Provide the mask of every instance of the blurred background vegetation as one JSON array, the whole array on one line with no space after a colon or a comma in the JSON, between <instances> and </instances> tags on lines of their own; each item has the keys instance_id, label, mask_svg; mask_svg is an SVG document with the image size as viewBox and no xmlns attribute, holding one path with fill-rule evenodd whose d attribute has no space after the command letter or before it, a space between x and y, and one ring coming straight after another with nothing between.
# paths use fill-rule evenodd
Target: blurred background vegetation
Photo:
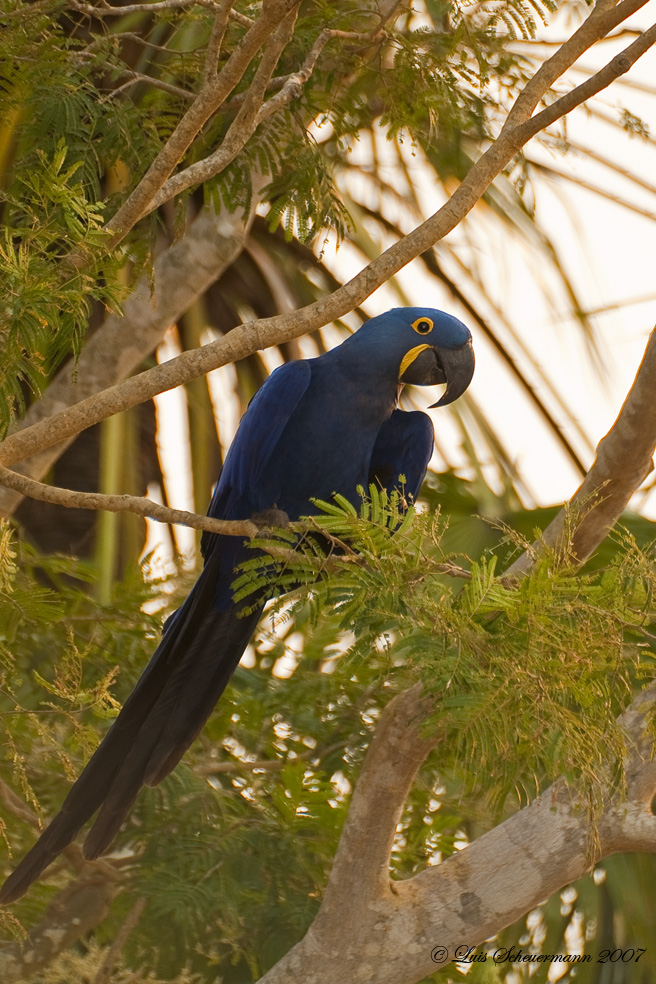
<instances>
[{"instance_id":1,"label":"blurred background vegetation","mask_svg":"<svg viewBox=\"0 0 656 984\"><path fill-rule=\"evenodd\" d=\"M334 42L301 99L253 139L227 172L141 223L122 250L104 258L99 227L175 125L197 80L212 18L204 6L97 17L78 2L1 0L0 21L5 31L0 72L0 209L6 232L0 251L4 298L1 377L3 423L13 425L142 275L203 208L230 209L248 204L253 174L268 179L245 248L220 278L190 307L142 367L195 347L246 321L298 308L325 295L445 198L488 144L513 96L544 57L546 42L534 40L538 23L552 17L551 4L503 3L466 5L430 0L395 12L381 41ZM319 904L353 785L382 705L399 684L394 665L383 659L352 663L338 619L326 617L311 632L302 608L293 620L266 621L201 738L169 780L140 796L100 882L96 920L60 954L43 947L43 967L15 979L31 982L253 981L301 938ZM26 499L15 513L16 532L3 540L0 589L0 725L3 729L0 826L6 844L5 869L33 842L36 818L49 818L148 659L165 616L185 594L198 561L195 537L177 532L146 541L141 519L56 508ZM450 520L441 547L465 566L492 550L509 557L506 526L529 538L553 516L487 404L512 387L574 475L582 475L593 454L589 431L581 424L580 390L563 387L561 373L542 364L531 318L518 319L497 295L510 256L521 254L555 323L567 319L590 373L609 374L602 337L563 248L540 223L534 200L541 181L576 181L561 162L575 154L588 170L587 186L604 197L619 166L611 154L576 144L562 127L541 137L552 164L528 150L493 185L458 233L428 252L385 289L384 305L435 302L466 320L499 373L499 391L478 390L436 418L437 453L422 498ZM285 360L319 354L367 316L359 309L343 322L190 383L172 408L147 403L83 432L53 466L47 480L65 488L146 494L203 513L238 418L271 369ZM519 942L559 953L585 939L586 951L647 946L653 929L653 859L617 857L504 933L499 946ZM492 810L456 773L440 776L438 755L428 760L409 800L393 861L399 878L447 855L491 825ZM31 894L2 918L7 945L26 928L50 926L58 903L72 912L87 897L66 895L87 877L73 848ZM279 66L280 76L296 69L322 25L366 31L372 15L366 4L304 2L296 33ZM644 984L656 976L656 955L648 951L640 963L582 966L562 977L592 984ZM631 138L653 149L653 137L639 114L600 105L589 110L606 116L608 147ZM204 156L233 120L247 78L189 155ZM83 247L91 261L83 277L64 282L57 272L64 245ZM654 540L653 523L635 513L624 522L643 549ZM505 971L472 967L469 981L503 981ZM563 31L581 16L578 4L568 3L554 31ZM656 189L636 173L621 177L652 197ZM619 547L611 541L591 561L601 569ZM226 51L238 43L245 23L231 20ZM425 394L405 394L406 405L425 406ZM236 4L240 17L255 16L257 6ZM529 980L514 968L507 984ZM190 475L186 493L175 478Z\"/></svg>"}]
</instances>

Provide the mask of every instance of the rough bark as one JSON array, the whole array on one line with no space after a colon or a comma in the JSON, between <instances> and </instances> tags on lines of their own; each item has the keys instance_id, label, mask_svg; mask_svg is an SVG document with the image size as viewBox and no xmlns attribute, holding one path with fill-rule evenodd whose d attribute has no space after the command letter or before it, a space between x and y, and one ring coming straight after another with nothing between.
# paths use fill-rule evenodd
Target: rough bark
<instances>
[{"instance_id":1,"label":"rough bark","mask_svg":"<svg viewBox=\"0 0 656 984\"><path fill-rule=\"evenodd\" d=\"M645 715L655 696L654 688L640 695L623 718L631 750L626 763L628 788L626 800L607 793L607 804L599 820L597 837L593 837L587 813L560 781L535 801L440 864L402 882L389 881L389 857L393 834L412 780L422 757L432 746L419 727L420 690L416 686L388 703L366 758L353 799L323 904L306 937L261 979L262 984L280 984L299 979L309 984L412 984L467 950L480 944L520 918L534 906L588 871L594 862L620 851L656 851L656 820L650 808L656 788L656 771L651 741L645 738Z\"/></svg>"}]
</instances>

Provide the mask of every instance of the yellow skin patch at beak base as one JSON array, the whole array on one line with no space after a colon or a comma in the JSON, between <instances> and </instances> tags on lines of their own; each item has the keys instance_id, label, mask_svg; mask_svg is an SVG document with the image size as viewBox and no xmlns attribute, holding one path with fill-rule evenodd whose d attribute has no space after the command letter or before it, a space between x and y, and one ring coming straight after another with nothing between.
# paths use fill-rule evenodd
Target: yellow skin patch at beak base
<instances>
[{"instance_id":1,"label":"yellow skin patch at beak base","mask_svg":"<svg viewBox=\"0 0 656 984\"><path fill-rule=\"evenodd\" d=\"M427 343L423 343L414 347L407 352L400 363L399 372L399 378L401 379L403 375L419 355L423 351L433 347Z\"/></svg>"}]
</instances>

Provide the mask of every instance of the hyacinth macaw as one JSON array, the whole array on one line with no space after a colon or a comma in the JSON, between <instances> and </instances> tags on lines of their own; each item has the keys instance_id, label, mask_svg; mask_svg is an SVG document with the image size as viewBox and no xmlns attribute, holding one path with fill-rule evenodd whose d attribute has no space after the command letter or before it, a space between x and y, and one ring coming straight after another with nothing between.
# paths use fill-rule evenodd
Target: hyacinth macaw
<instances>
[{"instance_id":1,"label":"hyacinth macaw","mask_svg":"<svg viewBox=\"0 0 656 984\"><path fill-rule=\"evenodd\" d=\"M457 318L431 308L399 308L370 320L338 347L314 359L291 362L278 368L255 395L242 419L212 497L208 515L221 519L241 520L251 518L263 526L282 511L292 521L313 513L312 498L328 500L337 492L358 505L357 487L374 483L390 492L405 475L404 494L417 497L434 446L431 417L421 412L404 412L396 408L403 384L448 384L445 393L434 406L446 406L463 394L472 379L474 363L470 332ZM261 610L245 612L231 597L236 567L250 555L247 544L239 537L204 533L201 541L204 568L186 601L165 624L162 639L130 697L48 827L2 887L0 902L7 903L19 898L94 814L98 814L83 846L85 857L92 860L107 850L142 786L158 784L174 767L202 728L233 673L257 625Z\"/></svg>"}]
</instances>

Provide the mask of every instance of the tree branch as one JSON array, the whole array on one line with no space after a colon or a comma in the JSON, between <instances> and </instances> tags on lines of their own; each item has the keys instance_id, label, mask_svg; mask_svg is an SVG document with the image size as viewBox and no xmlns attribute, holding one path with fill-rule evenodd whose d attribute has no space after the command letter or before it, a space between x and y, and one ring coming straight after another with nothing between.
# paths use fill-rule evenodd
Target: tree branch
<instances>
[{"instance_id":1,"label":"tree branch","mask_svg":"<svg viewBox=\"0 0 656 984\"><path fill-rule=\"evenodd\" d=\"M559 781L531 804L444 861L404 881L391 882L380 864L389 847L409 784L424 753L432 747L420 729L419 686L391 701L380 720L381 735L372 741L344 829L336 863L320 911L303 940L261 979L261 984L281 984L301 979L308 984L348 984L355 980L366 980L368 984L410 984L433 973L437 965L454 959L457 949L477 946L507 927L544 899L587 872L593 862L621 850L656 850L656 818L651 811L651 800L656 790L656 765L651 755L651 741L645 738L645 716L655 697L655 687L638 696L623 717L630 751L625 764L628 780L628 800L611 794L599 821L597 850L592 855L588 815ZM369 877L360 855L366 856L376 875ZM437 947L443 948L447 955L442 960ZM512 891L507 890L512 872Z\"/></svg>"},{"instance_id":2,"label":"tree branch","mask_svg":"<svg viewBox=\"0 0 656 984\"><path fill-rule=\"evenodd\" d=\"M590 15L570 38L560 45L553 55L541 65L533 77L524 87L507 117L502 130L512 130L530 120L536 107L553 85L574 63L585 51L634 13L645 5L646 0L622 0L618 3L614 0L597 0Z\"/></svg>"},{"instance_id":3,"label":"tree branch","mask_svg":"<svg viewBox=\"0 0 656 984\"><path fill-rule=\"evenodd\" d=\"M418 684L398 695L385 706L363 764L353 796L322 905L321 932L334 932L344 925L343 901L346 894L359 906L366 908L372 901L392 895L389 868L394 836L407 798L419 768L438 740L436 736L428 738L418 732L418 723L431 711L432 701L421 696L422 684Z\"/></svg>"},{"instance_id":4,"label":"tree branch","mask_svg":"<svg viewBox=\"0 0 656 984\"><path fill-rule=\"evenodd\" d=\"M244 324L222 339L149 370L54 416L42 424L35 425L9 437L0 448L0 461L10 464L73 435L88 426L227 363L245 357L258 349L288 341L321 327L358 306L376 289L409 262L447 235L472 209L498 174L540 127L534 121L536 117L503 132L473 166L449 200L431 217L376 258L350 281L328 297L295 312ZM651 30L609 63L606 84L627 70L656 39ZM546 125L587 99L585 84L569 93L543 112L542 125ZM643 3L631 0L631 9L623 7L630 0L624 0L616 9L626 10L626 16ZM597 35L602 36L610 27L606 19L600 19ZM598 92L604 69L594 77ZM551 83L551 75L542 79L547 88Z\"/></svg>"},{"instance_id":5,"label":"tree branch","mask_svg":"<svg viewBox=\"0 0 656 984\"><path fill-rule=\"evenodd\" d=\"M121 925L114 939L108 948L100 968L94 979L92 984L110 984L114 968L131 933L137 925L146 907L147 901L145 897L141 897L136 902Z\"/></svg>"},{"instance_id":6,"label":"tree branch","mask_svg":"<svg viewBox=\"0 0 656 984\"><path fill-rule=\"evenodd\" d=\"M153 211L164 203L188 188L220 173L237 157L262 121L260 114L265 93L282 52L292 38L297 10L292 10L282 21L267 44L254 78L238 111L219 147L210 155L169 178L149 204L147 212Z\"/></svg>"},{"instance_id":7,"label":"tree branch","mask_svg":"<svg viewBox=\"0 0 656 984\"><path fill-rule=\"evenodd\" d=\"M511 579L525 573L532 567L535 558L545 547L556 551L571 550L571 559L582 563L594 551L620 517L631 497L653 468L653 456L656 449L656 327L651 333L644 355L633 384L610 431L598 444L596 458L579 489L549 525L536 543L508 568L503 577Z\"/></svg>"},{"instance_id":8,"label":"tree branch","mask_svg":"<svg viewBox=\"0 0 656 984\"><path fill-rule=\"evenodd\" d=\"M106 511L116 513L125 512L154 519L160 522L175 524L225 535L232 535L252 538L260 532L255 523L248 521L238 521L220 520L183 510L168 508L144 497L136 497L125 494L115 495L68 490L39 483L0 465L0 484L36 500L70 508Z\"/></svg>"},{"instance_id":9,"label":"tree branch","mask_svg":"<svg viewBox=\"0 0 656 984\"><path fill-rule=\"evenodd\" d=\"M261 124L301 95L303 86L310 78L315 68L321 52L329 40L334 37L348 37L356 40L369 39L373 36L328 29L324 29L315 42L299 71L279 80L271 78L275 66L290 37L282 36L277 44L274 37L267 47L266 57L261 64L251 87L246 93L241 93L229 102L231 106L238 105L240 110L220 146L209 156L191 165L169 178L151 202L148 211L152 211L190 187L208 180L221 172L232 162ZM280 83L280 91L263 103L264 95L270 88Z\"/></svg>"},{"instance_id":10,"label":"tree branch","mask_svg":"<svg viewBox=\"0 0 656 984\"><path fill-rule=\"evenodd\" d=\"M210 84L216 76L218 60L230 17L232 0L225 0L221 4L221 8L216 15L208 43L203 72L204 84Z\"/></svg>"},{"instance_id":11,"label":"tree branch","mask_svg":"<svg viewBox=\"0 0 656 984\"><path fill-rule=\"evenodd\" d=\"M123 90L129 86L142 82L189 101L193 101L197 98L195 93L164 81L145 74L133 71L129 69L124 69L120 75L129 77L129 81L112 90L107 98L113 98L118 92Z\"/></svg>"},{"instance_id":12,"label":"tree branch","mask_svg":"<svg viewBox=\"0 0 656 984\"><path fill-rule=\"evenodd\" d=\"M85 864L85 873L56 896L45 912L42 920L30 933L26 942L12 943L0 948L0 977L4 984L12 984L30 977L49 964L61 952L99 925L106 917L119 887L118 875L108 863L94 862Z\"/></svg>"},{"instance_id":13,"label":"tree branch","mask_svg":"<svg viewBox=\"0 0 656 984\"><path fill-rule=\"evenodd\" d=\"M214 213L213 209L205 208L191 225L185 236L159 254L155 261L152 280L144 275L124 303L122 315L109 315L101 326L87 341L76 364L71 363L62 369L41 397L29 409L19 428L24 428L49 418L53 414L99 392L133 373L161 341L166 331L223 273L240 253L247 238L264 180L254 180L252 209L248 216L243 211ZM24 461L18 471L32 478L41 479L73 439L73 434L66 442L51 447ZM0 487L0 515L10 516L20 502L21 494Z\"/></svg>"},{"instance_id":14,"label":"tree branch","mask_svg":"<svg viewBox=\"0 0 656 984\"><path fill-rule=\"evenodd\" d=\"M193 6L201 6L220 13L224 5L223 3L217 3L212 0L156 0L152 3L145 3L129 4L121 6L113 6L103 1L99 6L83 3L78 0L68 0L70 6L79 11L94 17L101 18L108 16L122 16L126 14L137 12L144 12L155 13L160 10L168 10L183 9Z\"/></svg>"},{"instance_id":15,"label":"tree branch","mask_svg":"<svg viewBox=\"0 0 656 984\"><path fill-rule=\"evenodd\" d=\"M517 128L520 133L524 130L532 136L544 129L607 87L619 77L627 72L643 54L656 43L656 24L645 31L630 45L612 59L607 65L584 82L574 88Z\"/></svg>"},{"instance_id":16,"label":"tree branch","mask_svg":"<svg viewBox=\"0 0 656 984\"><path fill-rule=\"evenodd\" d=\"M222 104L242 78L253 58L284 17L297 6L299 0L264 0L259 17L248 29L218 74L213 72L215 44L210 45L206 54L206 77L197 97L182 118L135 188L103 229L109 236L106 246L107 251L114 249L134 226L149 211L149 205L204 125ZM69 254L66 261L76 267L86 262L81 255ZM219 15L225 8L225 3L216 8Z\"/></svg>"}]
</instances>

